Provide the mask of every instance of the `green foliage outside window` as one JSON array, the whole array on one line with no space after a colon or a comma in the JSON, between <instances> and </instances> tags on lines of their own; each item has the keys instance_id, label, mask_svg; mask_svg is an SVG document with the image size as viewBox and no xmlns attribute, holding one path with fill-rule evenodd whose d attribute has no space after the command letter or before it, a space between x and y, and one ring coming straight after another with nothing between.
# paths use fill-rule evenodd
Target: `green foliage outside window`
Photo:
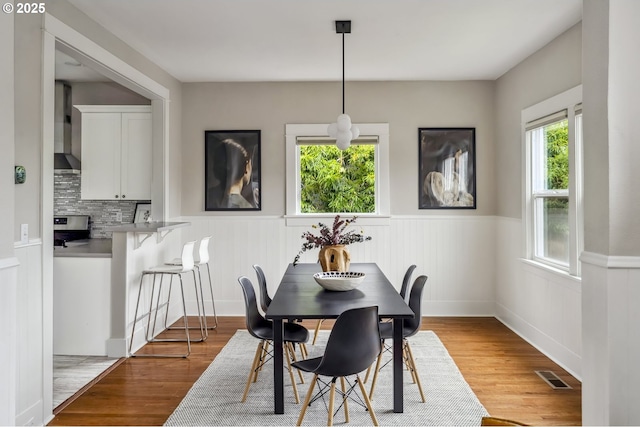
<instances>
[{"instance_id":1,"label":"green foliage outside window","mask_svg":"<svg viewBox=\"0 0 640 427\"><path fill-rule=\"evenodd\" d=\"M301 213L375 213L375 146L366 144L353 145L343 152L333 145L300 145L301 207Z\"/></svg>"},{"instance_id":2,"label":"green foliage outside window","mask_svg":"<svg viewBox=\"0 0 640 427\"><path fill-rule=\"evenodd\" d=\"M565 120L545 127L546 147L546 167L547 189L556 190L566 190L569 186L569 163L568 122ZM544 203L545 217L545 229L547 234L545 239L546 245L545 255L549 257L563 261L568 261L569 251L568 239L569 235L568 213L569 214L568 197L547 198Z\"/></svg>"},{"instance_id":3,"label":"green foliage outside window","mask_svg":"<svg viewBox=\"0 0 640 427\"><path fill-rule=\"evenodd\" d=\"M547 189L568 189L569 183L569 161L568 138L568 125L566 120L545 127L547 154Z\"/></svg>"}]
</instances>

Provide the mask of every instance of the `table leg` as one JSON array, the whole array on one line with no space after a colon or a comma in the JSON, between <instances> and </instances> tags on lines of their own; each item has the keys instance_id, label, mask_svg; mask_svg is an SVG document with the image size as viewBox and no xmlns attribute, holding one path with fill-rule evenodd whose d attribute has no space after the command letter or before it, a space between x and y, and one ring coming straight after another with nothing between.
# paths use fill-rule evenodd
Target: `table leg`
<instances>
[{"instance_id":1,"label":"table leg","mask_svg":"<svg viewBox=\"0 0 640 427\"><path fill-rule=\"evenodd\" d=\"M403 413L403 369L402 346L402 339L403 319L399 318L395 318L393 321L393 396L394 405L392 410L396 413Z\"/></svg>"},{"instance_id":2,"label":"table leg","mask_svg":"<svg viewBox=\"0 0 640 427\"><path fill-rule=\"evenodd\" d=\"M273 350L274 354L274 410L275 414L284 414L284 392L283 369L283 319L273 319L274 334L274 338L273 342L274 346Z\"/></svg>"}]
</instances>

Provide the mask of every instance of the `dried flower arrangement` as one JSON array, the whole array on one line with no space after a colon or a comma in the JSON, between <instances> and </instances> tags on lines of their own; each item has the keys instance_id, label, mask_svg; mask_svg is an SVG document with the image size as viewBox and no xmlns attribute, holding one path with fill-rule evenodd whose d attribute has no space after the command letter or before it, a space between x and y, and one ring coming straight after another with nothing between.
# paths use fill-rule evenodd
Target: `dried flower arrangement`
<instances>
[{"instance_id":1,"label":"dried flower arrangement","mask_svg":"<svg viewBox=\"0 0 640 427\"><path fill-rule=\"evenodd\" d=\"M340 215L336 215L331 228L321 222L316 225L312 225L312 228L319 229L319 234L315 235L308 231L304 232L301 237L304 241L300 250L293 262L294 267L299 261L300 257L303 252L316 248L321 248L325 246L336 245L348 245L354 243L372 240L372 236L365 236L362 230L358 233L352 230L347 230L348 227L355 223L357 217L355 216L350 219L341 219Z\"/></svg>"}]
</instances>

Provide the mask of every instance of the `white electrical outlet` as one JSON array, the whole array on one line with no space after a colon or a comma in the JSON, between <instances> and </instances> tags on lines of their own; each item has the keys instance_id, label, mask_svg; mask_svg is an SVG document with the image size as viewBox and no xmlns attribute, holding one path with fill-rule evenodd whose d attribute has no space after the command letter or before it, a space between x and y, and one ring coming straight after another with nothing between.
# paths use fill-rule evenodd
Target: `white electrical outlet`
<instances>
[{"instance_id":1,"label":"white electrical outlet","mask_svg":"<svg viewBox=\"0 0 640 427\"><path fill-rule=\"evenodd\" d=\"M122 222L122 213L123 212L120 211L116 212L116 222Z\"/></svg>"},{"instance_id":2,"label":"white electrical outlet","mask_svg":"<svg viewBox=\"0 0 640 427\"><path fill-rule=\"evenodd\" d=\"M21 230L20 234L21 238L21 243L26 244L29 242L28 224L21 224Z\"/></svg>"}]
</instances>

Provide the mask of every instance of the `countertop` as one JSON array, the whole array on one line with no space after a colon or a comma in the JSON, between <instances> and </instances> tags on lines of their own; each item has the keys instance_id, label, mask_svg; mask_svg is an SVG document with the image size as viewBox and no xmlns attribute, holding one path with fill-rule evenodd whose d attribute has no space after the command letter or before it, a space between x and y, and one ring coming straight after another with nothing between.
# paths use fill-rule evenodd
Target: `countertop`
<instances>
[{"instance_id":1,"label":"countertop","mask_svg":"<svg viewBox=\"0 0 640 427\"><path fill-rule=\"evenodd\" d=\"M68 242L68 247L54 247L54 257L81 257L104 258L112 258L112 239L102 238L94 238L81 241Z\"/></svg>"},{"instance_id":2,"label":"countertop","mask_svg":"<svg viewBox=\"0 0 640 427\"><path fill-rule=\"evenodd\" d=\"M156 221L148 223L142 223L124 224L106 228L106 231L115 232L124 232L145 233L160 232L190 225L190 222L173 222Z\"/></svg>"}]
</instances>

